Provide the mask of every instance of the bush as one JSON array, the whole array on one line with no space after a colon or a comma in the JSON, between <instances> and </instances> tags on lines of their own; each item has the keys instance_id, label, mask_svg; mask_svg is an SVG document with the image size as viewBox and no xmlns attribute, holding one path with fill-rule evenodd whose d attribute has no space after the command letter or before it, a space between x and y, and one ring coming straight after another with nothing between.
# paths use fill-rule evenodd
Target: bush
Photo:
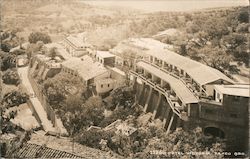
<instances>
[{"instance_id":1,"label":"bush","mask_svg":"<svg viewBox=\"0 0 250 159\"><path fill-rule=\"evenodd\" d=\"M28 96L26 93L18 91L12 91L4 95L2 102L3 105L8 108L9 107L17 106L19 105L27 102Z\"/></svg>"},{"instance_id":2,"label":"bush","mask_svg":"<svg viewBox=\"0 0 250 159\"><path fill-rule=\"evenodd\" d=\"M2 79L5 84L9 84L18 85L20 82L19 76L16 70L9 70L11 69L7 70L6 73L5 71L2 77Z\"/></svg>"},{"instance_id":3,"label":"bush","mask_svg":"<svg viewBox=\"0 0 250 159\"><path fill-rule=\"evenodd\" d=\"M1 56L0 54L1 59L0 60L1 60L0 64L1 66L1 70L4 71L10 68L12 68L16 66L15 61L14 63L15 56L11 54L7 53L1 52Z\"/></svg>"},{"instance_id":4,"label":"bush","mask_svg":"<svg viewBox=\"0 0 250 159\"><path fill-rule=\"evenodd\" d=\"M39 32L34 32L30 34L28 38L30 43L33 43L34 44L38 42L38 41L42 41L44 44L51 43L52 42L50 36L47 34Z\"/></svg>"},{"instance_id":5,"label":"bush","mask_svg":"<svg viewBox=\"0 0 250 159\"><path fill-rule=\"evenodd\" d=\"M98 143L100 143L101 139L110 141L112 136L114 135L111 133L98 130L92 130L86 131L88 130L83 130L82 132L76 135L76 140L81 144L86 145L91 147L100 149L101 147L102 146Z\"/></svg>"}]
</instances>

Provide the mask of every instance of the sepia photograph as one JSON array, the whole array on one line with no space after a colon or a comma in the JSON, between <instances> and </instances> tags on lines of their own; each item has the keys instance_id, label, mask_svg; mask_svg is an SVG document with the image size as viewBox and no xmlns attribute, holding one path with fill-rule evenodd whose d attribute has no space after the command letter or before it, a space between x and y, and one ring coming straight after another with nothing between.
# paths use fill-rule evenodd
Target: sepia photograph
<instances>
[{"instance_id":1,"label":"sepia photograph","mask_svg":"<svg viewBox=\"0 0 250 159\"><path fill-rule=\"evenodd\" d=\"M246 159L250 157L250 47L250 0L0 0L0 158L7 159L68 159L72 158L97 159L208 159L241 158Z\"/></svg>"}]
</instances>

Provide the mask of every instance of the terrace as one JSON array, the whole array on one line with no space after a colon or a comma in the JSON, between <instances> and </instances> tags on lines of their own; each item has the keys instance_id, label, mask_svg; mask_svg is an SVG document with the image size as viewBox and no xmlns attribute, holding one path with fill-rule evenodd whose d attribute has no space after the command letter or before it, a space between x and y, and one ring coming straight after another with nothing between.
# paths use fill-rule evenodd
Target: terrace
<instances>
[{"instance_id":1,"label":"terrace","mask_svg":"<svg viewBox=\"0 0 250 159\"><path fill-rule=\"evenodd\" d=\"M198 103L198 101L196 97L192 94L188 88L186 88L184 84L177 79L166 73L145 62L140 61L142 62L136 63L139 68L135 71L131 71L130 73L138 78L139 78L146 84L158 91L165 96L169 104L173 111L174 112L180 117L182 112L187 105L190 104L194 103Z\"/></svg>"}]
</instances>

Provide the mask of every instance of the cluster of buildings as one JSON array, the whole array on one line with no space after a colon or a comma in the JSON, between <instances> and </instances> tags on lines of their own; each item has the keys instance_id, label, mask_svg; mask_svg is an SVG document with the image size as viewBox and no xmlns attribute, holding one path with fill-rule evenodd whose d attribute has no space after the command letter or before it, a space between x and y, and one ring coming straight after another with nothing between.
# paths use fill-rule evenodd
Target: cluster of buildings
<instances>
[{"instance_id":1,"label":"cluster of buildings","mask_svg":"<svg viewBox=\"0 0 250 159\"><path fill-rule=\"evenodd\" d=\"M153 118L161 118L168 132L180 126L188 128L193 128L199 126L203 128L205 134L226 139L227 141L228 150L235 150L240 151L248 149L249 127L249 108L250 88L250 84L240 84L231 79L221 72L215 69L186 57L180 55L174 52L169 49L157 47L154 48L144 47L143 51L145 55L136 60L133 70L130 71L130 79L134 82L137 93L137 97L138 103L144 107L144 111L153 113Z\"/></svg>"},{"instance_id":2,"label":"cluster of buildings","mask_svg":"<svg viewBox=\"0 0 250 159\"><path fill-rule=\"evenodd\" d=\"M52 58L42 54L38 54L31 59L30 68L31 66L30 73L32 74L37 71L36 76L38 75L43 81L47 78L52 77L60 72L63 72L80 79L95 95L104 95L110 91L117 87L124 86L126 78L126 74L121 70L115 67L116 56L107 51L98 51L94 49L91 45L85 42L83 34L75 35L75 36L71 35L63 40L60 44L58 43L46 44L45 47L48 51L49 50L54 47L57 48L57 53L56 57Z\"/></svg>"},{"instance_id":3,"label":"cluster of buildings","mask_svg":"<svg viewBox=\"0 0 250 159\"><path fill-rule=\"evenodd\" d=\"M68 36L62 43L67 58L62 61L56 62L49 64L51 60L42 60L42 57L36 56L31 64L33 69L42 68L58 69L75 77L80 78L83 83L94 91L98 95L103 95L117 87L123 86L128 77L136 90L136 97L138 104L143 106L145 112L151 112L154 118L158 118L162 120L164 126L168 132L180 126L187 128L201 126L206 134L228 139L229 149L238 150L247 149L247 141L249 130L249 93L250 89L249 84L238 84L220 71L186 57L173 52L173 46L165 44L150 38L131 38L123 41L109 51L100 51L96 50L81 36ZM120 69L125 66L129 66L130 71L126 73ZM51 76L44 75L44 71L40 71L44 79ZM51 71L56 74L59 71ZM46 61L45 63L40 61Z\"/></svg>"}]
</instances>

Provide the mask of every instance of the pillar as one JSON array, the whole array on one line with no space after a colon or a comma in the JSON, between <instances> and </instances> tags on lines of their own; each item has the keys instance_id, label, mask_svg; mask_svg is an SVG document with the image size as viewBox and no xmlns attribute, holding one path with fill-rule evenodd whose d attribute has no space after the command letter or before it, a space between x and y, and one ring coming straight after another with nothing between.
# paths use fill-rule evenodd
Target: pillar
<instances>
[{"instance_id":1,"label":"pillar","mask_svg":"<svg viewBox=\"0 0 250 159\"><path fill-rule=\"evenodd\" d=\"M152 81L155 82L157 78L156 77L156 76L152 74Z\"/></svg>"},{"instance_id":2,"label":"pillar","mask_svg":"<svg viewBox=\"0 0 250 159\"><path fill-rule=\"evenodd\" d=\"M165 112L163 121L163 125L165 128L166 123L170 113L171 113L171 109L170 106L167 106L167 108Z\"/></svg>"},{"instance_id":3,"label":"pillar","mask_svg":"<svg viewBox=\"0 0 250 159\"><path fill-rule=\"evenodd\" d=\"M163 87L167 84L166 83L165 81L161 79L161 87Z\"/></svg>"},{"instance_id":4,"label":"pillar","mask_svg":"<svg viewBox=\"0 0 250 159\"><path fill-rule=\"evenodd\" d=\"M153 90L151 86L150 89L148 97L146 101L146 103L144 107L144 112L146 112L148 107L148 104L152 95L152 92Z\"/></svg>"},{"instance_id":5,"label":"pillar","mask_svg":"<svg viewBox=\"0 0 250 159\"><path fill-rule=\"evenodd\" d=\"M170 129L172 125L175 115L175 113L173 113L170 120L167 130L166 134L167 132L167 135L170 131Z\"/></svg>"},{"instance_id":6,"label":"pillar","mask_svg":"<svg viewBox=\"0 0 250 159\"><path fill-rule=\"evenodd\" d=\"M153 117L151 118L155 119L158 108L160 105L162 99L162 95L163 94L159 93L159 97L156 105L153 112Z\"/></svg>"}]
</instances>

